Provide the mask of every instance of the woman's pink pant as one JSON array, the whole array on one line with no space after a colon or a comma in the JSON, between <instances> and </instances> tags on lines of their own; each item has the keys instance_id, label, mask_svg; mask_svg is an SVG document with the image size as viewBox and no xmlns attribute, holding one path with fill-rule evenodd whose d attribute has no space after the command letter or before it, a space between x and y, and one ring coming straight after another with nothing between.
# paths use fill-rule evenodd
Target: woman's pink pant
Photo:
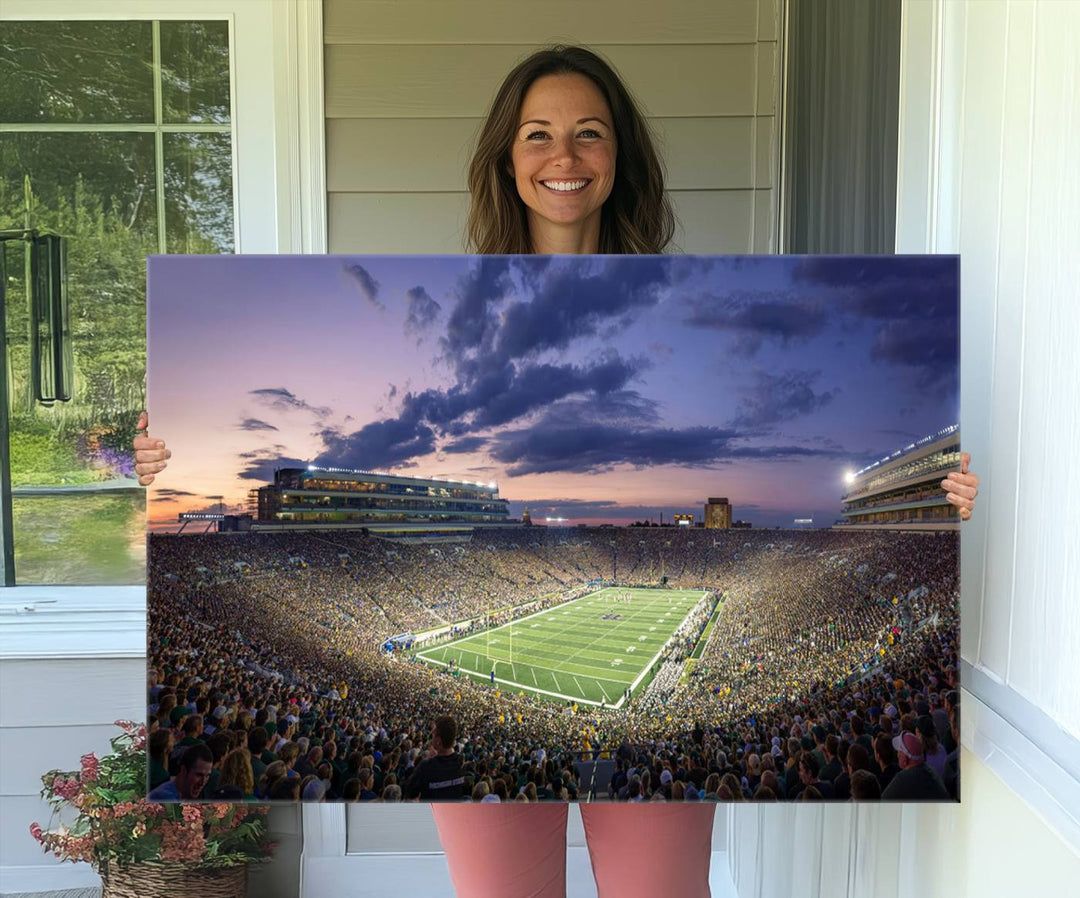
<instances>
[{"instance_id":1,"label":"woman's pink pant","mask_svg":"<svg viewBox=\"0 0 1080 898\"><path fill-rule=\"evenodd\" d=\"M561 898L565 897L567 803L432 803L432 809L458 898ZM651 898L668 895L683 898L710 898L708 881L715 803L674 804L651 802L582 804L581 811L599 898Z\"/></svg>"}]
</instances>

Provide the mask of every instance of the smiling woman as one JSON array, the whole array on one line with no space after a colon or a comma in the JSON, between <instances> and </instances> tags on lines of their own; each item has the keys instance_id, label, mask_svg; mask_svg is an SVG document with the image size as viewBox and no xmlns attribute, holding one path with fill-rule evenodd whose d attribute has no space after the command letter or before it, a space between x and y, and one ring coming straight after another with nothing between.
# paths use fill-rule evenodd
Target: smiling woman
<instances>
[{"instance_id":1,"label":"smiling woman","mask_svg":"<svg viewBox=\"0 0 1080 898\"><path fill-rule=\"evenodd\" d=\"M532 54L509 74L498 91L484 123L467 177L471 201L468 224L469 248L478 253L660 253L669 245L674 232L674 216L664 189L664 173L646 120L629 91L605 60L581 47L555 47Z\"/></svg>"}]
</instances>

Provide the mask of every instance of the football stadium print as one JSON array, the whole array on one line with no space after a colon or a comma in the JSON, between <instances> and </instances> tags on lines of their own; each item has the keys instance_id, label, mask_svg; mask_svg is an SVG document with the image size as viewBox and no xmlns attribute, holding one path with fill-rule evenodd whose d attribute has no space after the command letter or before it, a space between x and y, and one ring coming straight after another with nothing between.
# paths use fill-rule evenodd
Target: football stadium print
<instances>
[{"instance_id":1,"label":"football stadium print","mask_svg":"<svg viewBox=\"0 0 1080 898\"><path fill-rule=\"evenodd\" d=\"M606 801L958 799L959 518L940 485L959 466L958 261L955 257L321 257L168 256L149 259L149 431L173 452L149 495L149 788L190 786L181 799Z\"/></svg>"}]
</instances>

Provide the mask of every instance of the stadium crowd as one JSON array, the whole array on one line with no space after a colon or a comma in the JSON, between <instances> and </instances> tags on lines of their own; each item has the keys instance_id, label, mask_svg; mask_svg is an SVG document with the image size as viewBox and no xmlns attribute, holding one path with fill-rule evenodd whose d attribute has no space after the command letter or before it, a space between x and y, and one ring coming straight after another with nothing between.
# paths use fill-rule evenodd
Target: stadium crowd
<instances>
[{"instance_id":1,"label":"stadium crowd","mask_svg":"<svg viewBox=\"0 0 1080 898\"><path fill-rule=\"evenodd\" d=\"M186 752L202 744L213 754L212 771L199 797L395 801L423 795L415 776L432 753L432 721L449 714L457 724L450 754L460 762L461 795L478 801L574 799L582 794L578 759L614 762L609 790L614 800L766 800L861 799L881 797L957 798L956 697L958 568L956 533L762 532L521 528L477 533L470 543L402 545L356 533L155 535L150 539L150 788L181 776ZM622 709L588 709L547 702L440 671L380 648L389 635L425 628L481 626L494 605L503 619L589 591L588 582L616 576L623 581L721 589L726 600L697 660L669 656L646 691Z\"/></svg>"}]
</instances>

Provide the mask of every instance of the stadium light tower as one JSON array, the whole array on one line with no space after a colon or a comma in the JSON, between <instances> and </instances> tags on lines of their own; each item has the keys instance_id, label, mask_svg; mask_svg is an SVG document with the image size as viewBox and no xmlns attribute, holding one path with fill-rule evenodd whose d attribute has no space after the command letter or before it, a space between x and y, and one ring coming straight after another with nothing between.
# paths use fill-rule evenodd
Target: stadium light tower
<instances>
[{"instance_id":1,"label":"stadium light tower","mask_svg":"<svg viewBox=\"0 0 1080 898\"><path fill-rule=\"evenodd\" d=\"M850 469L844 472L844 480L845 484L849 486L855 481L856 477L855 473Z\"/></svg>"}]
</instances>

